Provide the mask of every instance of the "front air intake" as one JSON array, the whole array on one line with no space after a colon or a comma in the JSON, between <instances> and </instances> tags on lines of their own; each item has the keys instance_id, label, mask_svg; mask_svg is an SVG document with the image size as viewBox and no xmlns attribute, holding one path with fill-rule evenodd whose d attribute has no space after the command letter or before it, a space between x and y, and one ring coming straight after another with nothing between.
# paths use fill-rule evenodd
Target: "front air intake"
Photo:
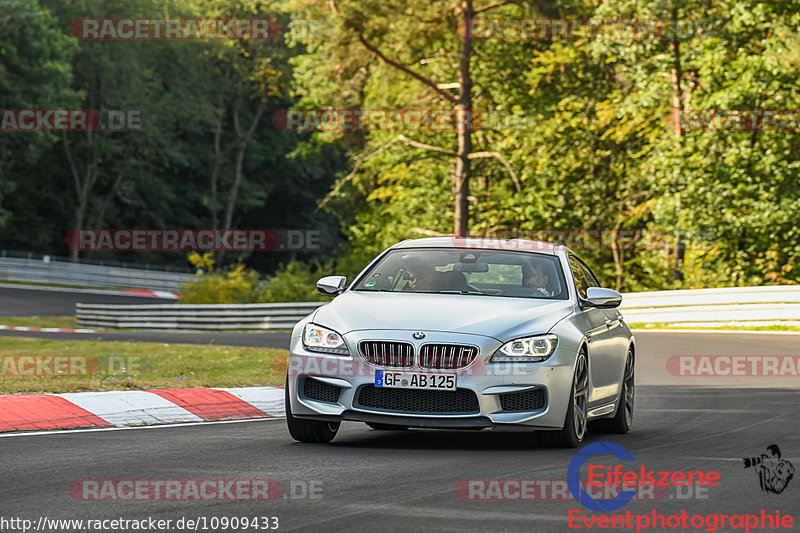
<instances>
[{"instance_id":1,"label":"front air intake","mask_svg":"<svg viewBox=\"0 0 800 533\"><path fill-rule=\"evenodd\" d=\"M357 398L360 407L411 414L418 413L456 413L463 414L480 412L480 408L477 396L473 391L461 388L453 391L389 388L367 385L360 388Z\"/></svg>"},{"instance_id":2,"label":"front air intake","mask_svg":"<svg viewBox=\"0 0 800 533\"><path fill-rule=\"evenodd\" d=\"M333 403L338 403L341 388L309 377L303 378L303 394L307 399Z\"/></svg>"},{"instance_id":3,"label":"front air intake","mask_svg":"<svg viewBox=\"0 0 800 533\"><path fill-rule=\"evenodd\" d=\"M500 396L501 409L504 411L536 411L544 408L546 404L545 394L543 388L537 388L524 391L502 394Z\"/></svg>"}]
</instances>

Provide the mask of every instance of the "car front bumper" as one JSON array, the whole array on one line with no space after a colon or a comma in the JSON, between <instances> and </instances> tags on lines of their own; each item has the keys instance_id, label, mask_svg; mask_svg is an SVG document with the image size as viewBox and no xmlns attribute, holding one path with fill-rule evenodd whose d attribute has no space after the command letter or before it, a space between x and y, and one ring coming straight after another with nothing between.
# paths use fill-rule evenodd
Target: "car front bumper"
<instances>
[{"instance_id":1,"label":"car front bumper","mask_svg":"<svg viewBox=\"0 0 800 533\"><path fill-rule=\"evenodd\" d=\"M453 370L429 370L414 366L410 368L392 368L368 364L356 351L361 340L410 341L412 332L393 330L351 332L344 337L353 355L344 356L321 354L305 350L300 336L292 337L287 372L292 415L296 417L332 421L347 420L415 427L444 428L507 428L515 426L537 429L559 429L563 426L571 395L575 355L568 347L558 346L555 353L546 361L539 363L490 363L490 357L503 344L496 339L485 336L430 332L424 342L478 345L480 353L473 363L465 368ZM434 391L410 389L391 389L375 387L375 370L452 374L456 376L457 391ZM421 341L411 341L417 354Z\"/></svg>"}]
</instances>

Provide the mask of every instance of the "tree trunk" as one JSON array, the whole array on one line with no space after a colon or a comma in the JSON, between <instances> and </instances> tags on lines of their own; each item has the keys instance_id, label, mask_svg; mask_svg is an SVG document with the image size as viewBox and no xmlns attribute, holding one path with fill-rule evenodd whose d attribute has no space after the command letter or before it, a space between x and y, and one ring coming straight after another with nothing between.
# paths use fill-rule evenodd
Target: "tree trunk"
<instances>
[{"instance_id":1,"label":"tree trunk","mask_svg":"<svg viewBox=\"0 0 800 533\"><path fill-rule=\"evenodd\" d=\"M92 132L90 131L86 133L88 145L84 176L82 180L76 165L68 142L66 133L62 131L62 141L72 176L75 188L77 201L74 211L74 224L73 229L79 231L83 229L87 209L89 201L90 192L96 180L98 174ZM79 262L80 250L76 247L70 249L70 261L75 262Z\"/></svg>"},{"instance_id":2,"label":"tree trunk","mask_svg":"<svg viewBox=\"0 0 800 533\"><path fill-rule=\"evenodd\" d=\"M620 201L619 206L619 214L618 212L619 221L613 229L611 244L611 248L615 269L615 291L621 291L624 272L624 249L620 242L620 229L624 215L624 203Z\"/></svg>"},{"instance_id":3,"label":"tree trunk","mask_svg":"<svg viewBox=\"0 0 800 533\"><path fill-rule=\"evenodd\" d=\"M683 112L683 95L681 87L681 80L682 74L679 42L677 38L677 31L673 31L673 36L670 42L670 51L672 56L673 64L671 72L671 78L673 89L672 101L673 105L673 122L676 134L676 148L680 150L682 143L682 127L681 120ZM680 242L679 229L676 228L673 258L673 281L678 281L683 279L680 262L683 257L682 248L686 245ZM678 189L677 194L675 214L677 223L681 207L681 193ZM671 19L673 23L677 26L678 22L678 15L677 8L673 8ZM679 178L679 169L676 169L675 176L675 184Z\"/></svg>"},{"instance_id":4,"label":"tree trunk","mask_svg":"<svg viewBox=\"0 0 800 533\"><path fill-rule=\"evenodd\" d=\"M83 222L85 211L85 203L79 201L75 207L74 216L74 223L73 228L79 231L83 229ZM81 239L76 239L73 244L73 246L70 250L70 254L69 258L71 262L79 262L79 255L80 251L78 245Z\"/></svg>"},{"instance_id":5,"label":"tree trunk","mask_svg":"<svg viewBox=\"0 0 800 533\"><path fill-rule=\"evenodd\" d=\"M232 229L235 206L238 199L238 194L243 178L243 171L244 158L251 139L266 107L266 101L262 100L259 105L247 131L243 133L240 126L239 114L241 101L237 101L234 111L233 117L234 127L238 141L235 155L234 170L234 180L228 193L223 222L222 230L226 231ZM221 265L225 255L225 249L218 251L218 263Z\"/></svg>"},{"instance_id":6,"label":"tree trunk","mask_svg":"<svg viewBox=\"0 0 800 533\"><path fill-rule=\"evenodd\" d=\"M224 217L223 230L227 230L231 229L235 205L238 198L238 193L243 177L243 167L244 157L251 139L264 111L266 106L266 101L260 102L255 115L247 131L243 133L239 126L239 105L237 104L234 117L234 124L238 139L238 147L235 155L234 174L234 180L228 195Z\"/></svg>"},{"instance_id":7,"label":"tree trunk","mask_svg":"<svg viewBox=\"0 0 800 533\"><path fill-rule=\"evenodd\" d=\"M462 37L459 72L459 96L457 104L458 142L458 149L455 172L455 206L454 235L459 236L467 236L469 225L469 209L468 198L469 194L470 166L469 154L472 150L472 85L470 70L471 42L467 31L464 31ZM464 28L467 28L470 20L474 14L472 0L462 0L462 8L464 20Z\"/></svg>"},{"instance_id":8,"label":"tree trunk","mask_svg":"<svg viewBox=\"0 0 800 533\"><path fill-rule=\"evenodd\" d=\"M135 146L134 142L129 142L126 147L121 162L121 167L112 185L105 195L98 211L94 219L94 228L102 228L105 222L105 216L112 202L121 183L125 178L127 170L127 161L133 151Z\"/></svg>"},{"instance_id":9,"label":"tree trunk","mask_svg":"<svg viewBox=\"0 0 800 533\"><path fill-rule=\"evenodd\" d=\"M224 119L224 103L221 98L218 104L219 119L213 137L214 158L211 171L210 190L210 203L209 207L211 212L212 226L212 230L217 230L219 221L218 188L219 172L222 155L220 145L222 131L222 127Z\"/></svg>"}]
</instances>

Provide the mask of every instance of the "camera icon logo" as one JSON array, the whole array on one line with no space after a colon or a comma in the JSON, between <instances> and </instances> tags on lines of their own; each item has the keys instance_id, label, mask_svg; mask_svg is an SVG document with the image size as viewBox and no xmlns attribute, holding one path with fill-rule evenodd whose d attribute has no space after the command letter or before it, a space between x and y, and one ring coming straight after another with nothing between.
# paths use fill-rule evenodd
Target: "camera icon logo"
<instances>
[{"instance_id":1,"label":"camera icon logo","mask_svg":"<svg viewBox=\"0 0 800 533\"><path fill-rule=\"evenodd\" d=\"M782 459L780 448L775 444L766 447L768 453L763 454L759 457L753 457L743 458L744 469L753 468L758 476L761 490L768 493L779 494L783 492L794 475L794 466L788 461Z\"/></svg>"}]
</instances>

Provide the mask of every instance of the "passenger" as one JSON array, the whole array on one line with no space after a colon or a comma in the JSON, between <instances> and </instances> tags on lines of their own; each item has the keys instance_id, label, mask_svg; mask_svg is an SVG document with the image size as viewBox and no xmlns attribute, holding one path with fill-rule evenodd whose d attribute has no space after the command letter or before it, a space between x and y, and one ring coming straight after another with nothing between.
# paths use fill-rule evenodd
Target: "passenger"
<instances>
[{"instance_id":1,"label":"passenger","mask_svg":"<svg viewBox=\"0 0 800 533\"><path fill-rule=\"evenodd\" d=\"M548 297L552 296L547 289L549 278L540 265L533 265L523 264L523 286L536 290L545 296Z\"/></svg>"}]
</instances>

